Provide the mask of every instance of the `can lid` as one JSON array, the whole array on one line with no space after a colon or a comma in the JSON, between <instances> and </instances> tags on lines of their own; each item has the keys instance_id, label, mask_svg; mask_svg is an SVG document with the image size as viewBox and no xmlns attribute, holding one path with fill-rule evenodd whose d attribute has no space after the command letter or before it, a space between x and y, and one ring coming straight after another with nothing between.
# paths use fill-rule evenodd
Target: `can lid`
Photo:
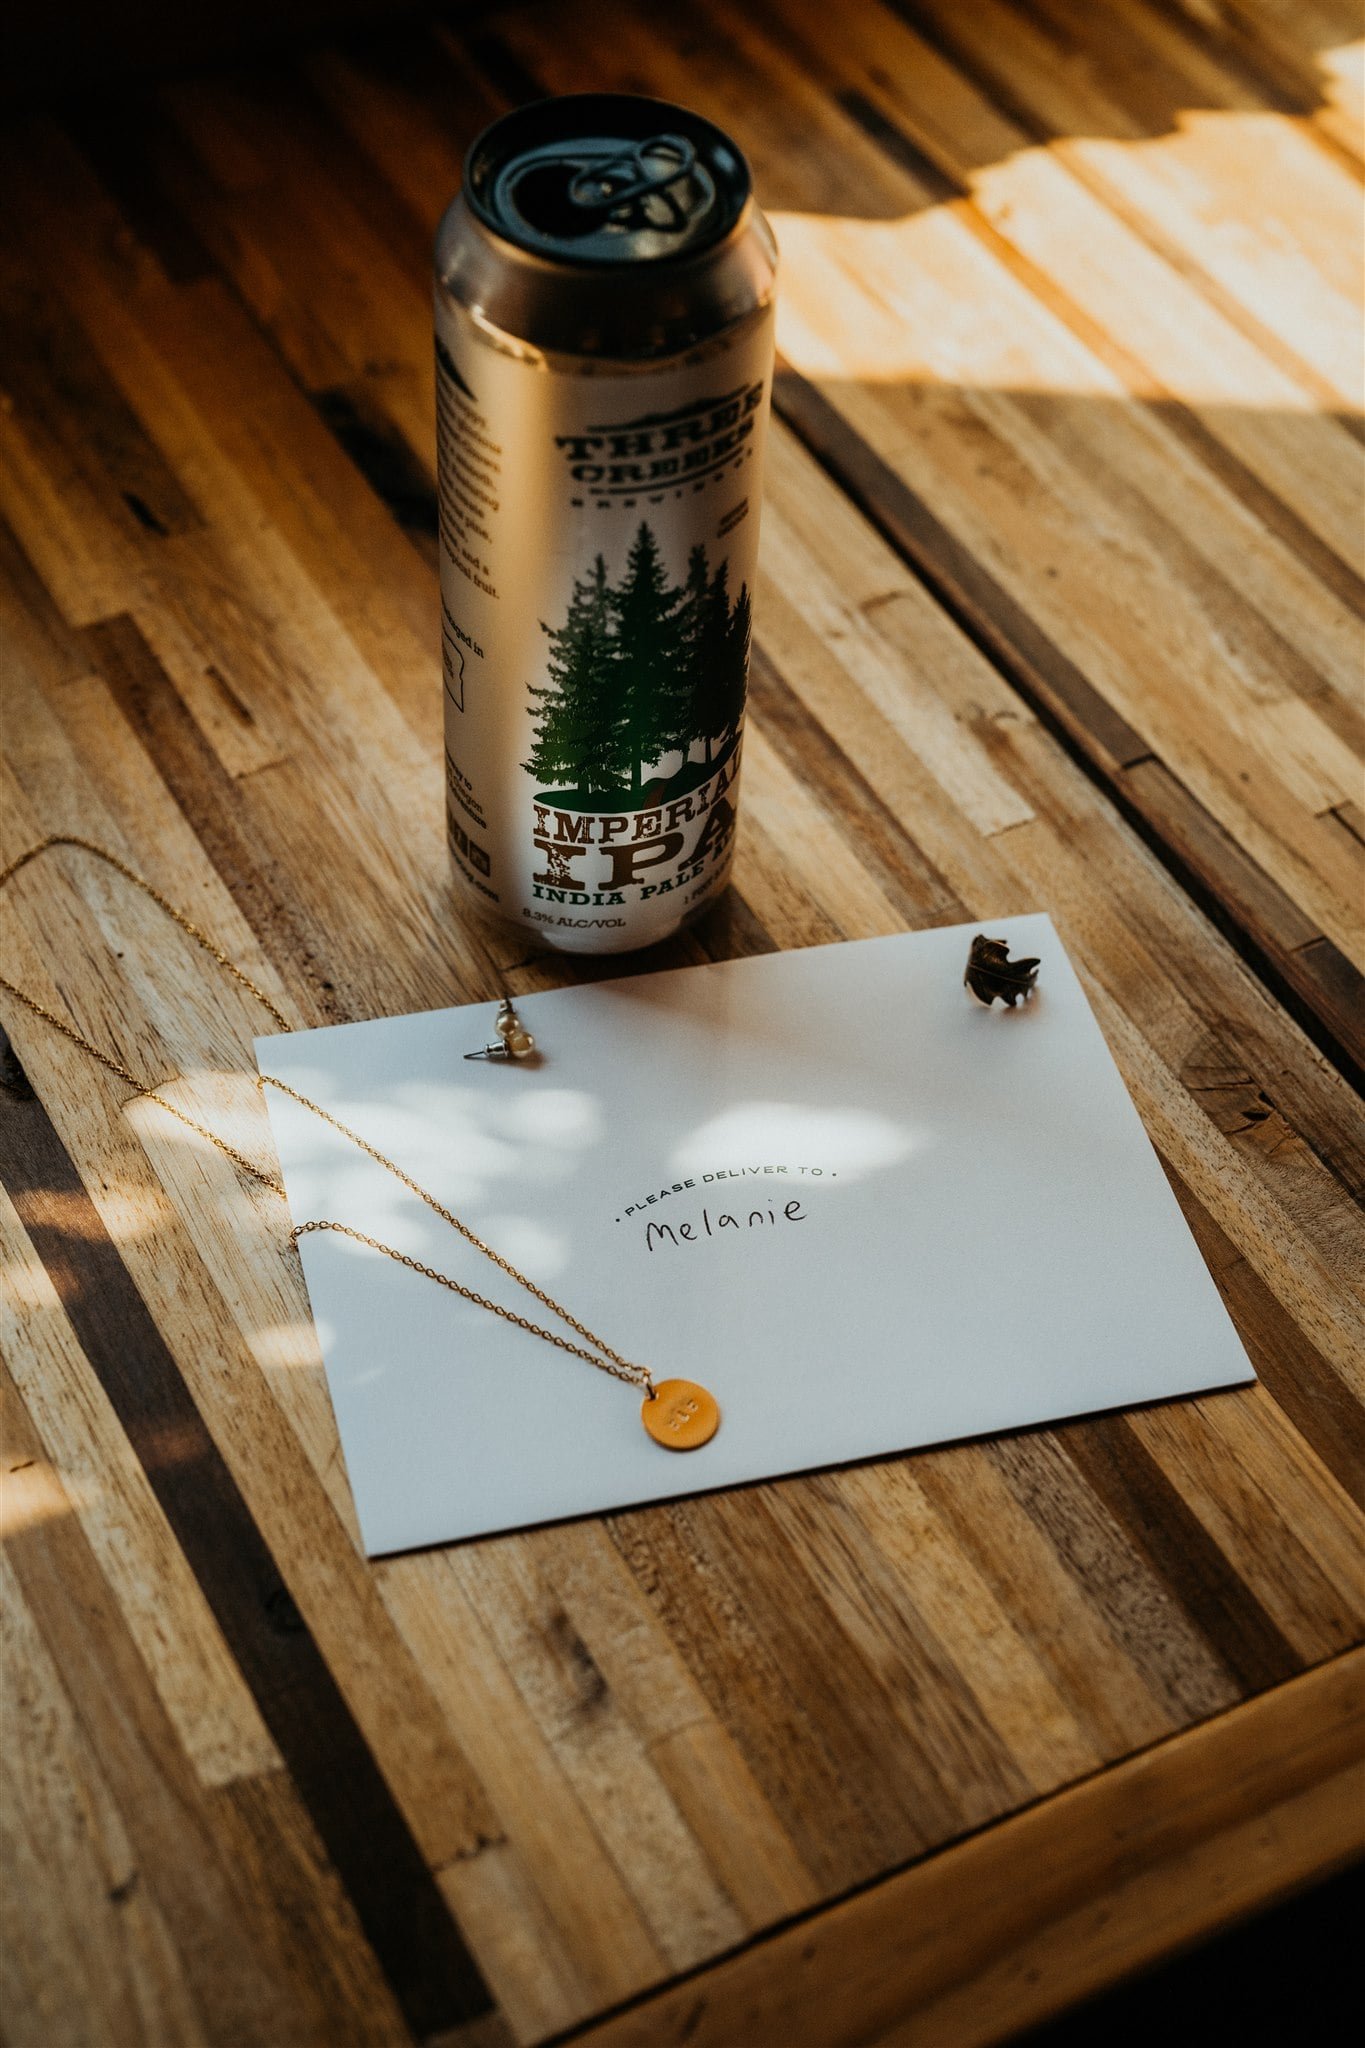
<instances>
[{"instance_id":1,"label":"can lid","mask_svg":"<svg viewBox=\"0 0 1365 2048\"><path fill-rule=\"evenodd\" d=\"M472 145L465 163L465 192L476 214L499 235L537 256L577 265L618 267L695 256L726 237L742 214L753 184L746 160L732 141L708 120L670 103L639 96L595 94L550 98L519 109L494 122Z\"/></svg>"}]
</instances>

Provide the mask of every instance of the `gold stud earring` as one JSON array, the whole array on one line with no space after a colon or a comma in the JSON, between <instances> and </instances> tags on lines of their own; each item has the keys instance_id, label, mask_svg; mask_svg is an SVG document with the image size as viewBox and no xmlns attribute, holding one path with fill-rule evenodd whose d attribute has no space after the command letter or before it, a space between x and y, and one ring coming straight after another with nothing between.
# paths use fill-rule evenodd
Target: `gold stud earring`
<instances>
[{"instance_id":1,"label":"gold stud earring","mask_svg":"<svg viewBox=\"0 0 1365 2048\"><path fill-rule=\"evenodd\" d=\"M519 1019L510 998L504 997L500 1002L494 1026L496 1041L463 1056L468 1060L501 1060L525 1058L535 1050L535 1040Z\"/></svg>"}]
</instances>

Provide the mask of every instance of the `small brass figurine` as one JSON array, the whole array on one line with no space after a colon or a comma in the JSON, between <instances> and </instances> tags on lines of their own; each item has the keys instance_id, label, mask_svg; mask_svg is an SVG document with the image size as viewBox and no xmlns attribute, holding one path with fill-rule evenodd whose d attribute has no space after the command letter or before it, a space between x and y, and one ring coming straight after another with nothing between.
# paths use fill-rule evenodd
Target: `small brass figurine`
<instances>
[{"instance_id":1,"label":"small brass figurine","mask_svg":"<svg viewBox=\"0 0 1365 2048\"><path fill-rule=\"evenodd\" d=\"M972 938L963 985L980 1001L990 1008L997 996L1011 1009L1020 998L1028 999L1036 984L1040 962L1037 957L1011 961L1008 956L1008 942L978 934Z\"/></svg>"}]
</instances>

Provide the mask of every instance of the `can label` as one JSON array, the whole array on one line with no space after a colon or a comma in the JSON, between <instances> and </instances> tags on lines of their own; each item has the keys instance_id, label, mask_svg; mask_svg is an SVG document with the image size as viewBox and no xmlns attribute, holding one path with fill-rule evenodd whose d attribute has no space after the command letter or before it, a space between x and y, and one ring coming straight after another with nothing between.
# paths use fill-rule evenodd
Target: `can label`
<instances>
[{"instance_id":1,"label":"can label","mask_svg":"<svg viewBox=\"0 0 1365 2048\"><path fill-rule=\"evenodd\" d=\"M733 848L761 494L761 455L771 385L772 321L764 312L687 364L622 375L563 373L494 345L437 293L438 454L448 833L456 870L489 910L570 951L626 950L665 936L725 885Z\"/></svg>"}]
</instances>

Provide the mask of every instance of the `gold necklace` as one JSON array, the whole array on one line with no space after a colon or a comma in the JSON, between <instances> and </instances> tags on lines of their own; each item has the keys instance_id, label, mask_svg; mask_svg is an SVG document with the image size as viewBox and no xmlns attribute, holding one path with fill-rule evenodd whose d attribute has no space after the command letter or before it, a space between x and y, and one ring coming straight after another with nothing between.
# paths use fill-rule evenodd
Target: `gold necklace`
<instances>
[{"instance_id":1,"label":"gold necklace","mask_svg":"<svg viewBox=\"0 0 1365 2048\"><path fill-rule=\"evenodd\" d=\"M719 1424L719 1406L706 1388L680 1378L656 1382L646 1367L627 1361L489 1245L394 1162L322 1106L275 1077L257 1075L256 1087L274 1086L336 1129L425 1203L472 1246L594 1348L590 1351L481 1295L438 1270L342 1222L322 1218L291 1227L291 1243L312 1232L332 1231L369 1247L505 1321L645 1392L641 1421L652 1439L673 1450L695 1449L710 1439ZM74 835L51 835L0 870L0 890L42 852L64 846L80 849L102 860L156 903L180 928L261 1003L284 1032L290 1029L289 1020L274 1002L215 942L144 878L106 848ZM1 973L0 987L131 1088L135 1095L155 1102L221 1152L255 1182L287 1200L284 1185L217 1134L179 1109L154 1087L142 1084L122 1061L102 1051L76 1029Z\"/></svg>"}]
</instances>

